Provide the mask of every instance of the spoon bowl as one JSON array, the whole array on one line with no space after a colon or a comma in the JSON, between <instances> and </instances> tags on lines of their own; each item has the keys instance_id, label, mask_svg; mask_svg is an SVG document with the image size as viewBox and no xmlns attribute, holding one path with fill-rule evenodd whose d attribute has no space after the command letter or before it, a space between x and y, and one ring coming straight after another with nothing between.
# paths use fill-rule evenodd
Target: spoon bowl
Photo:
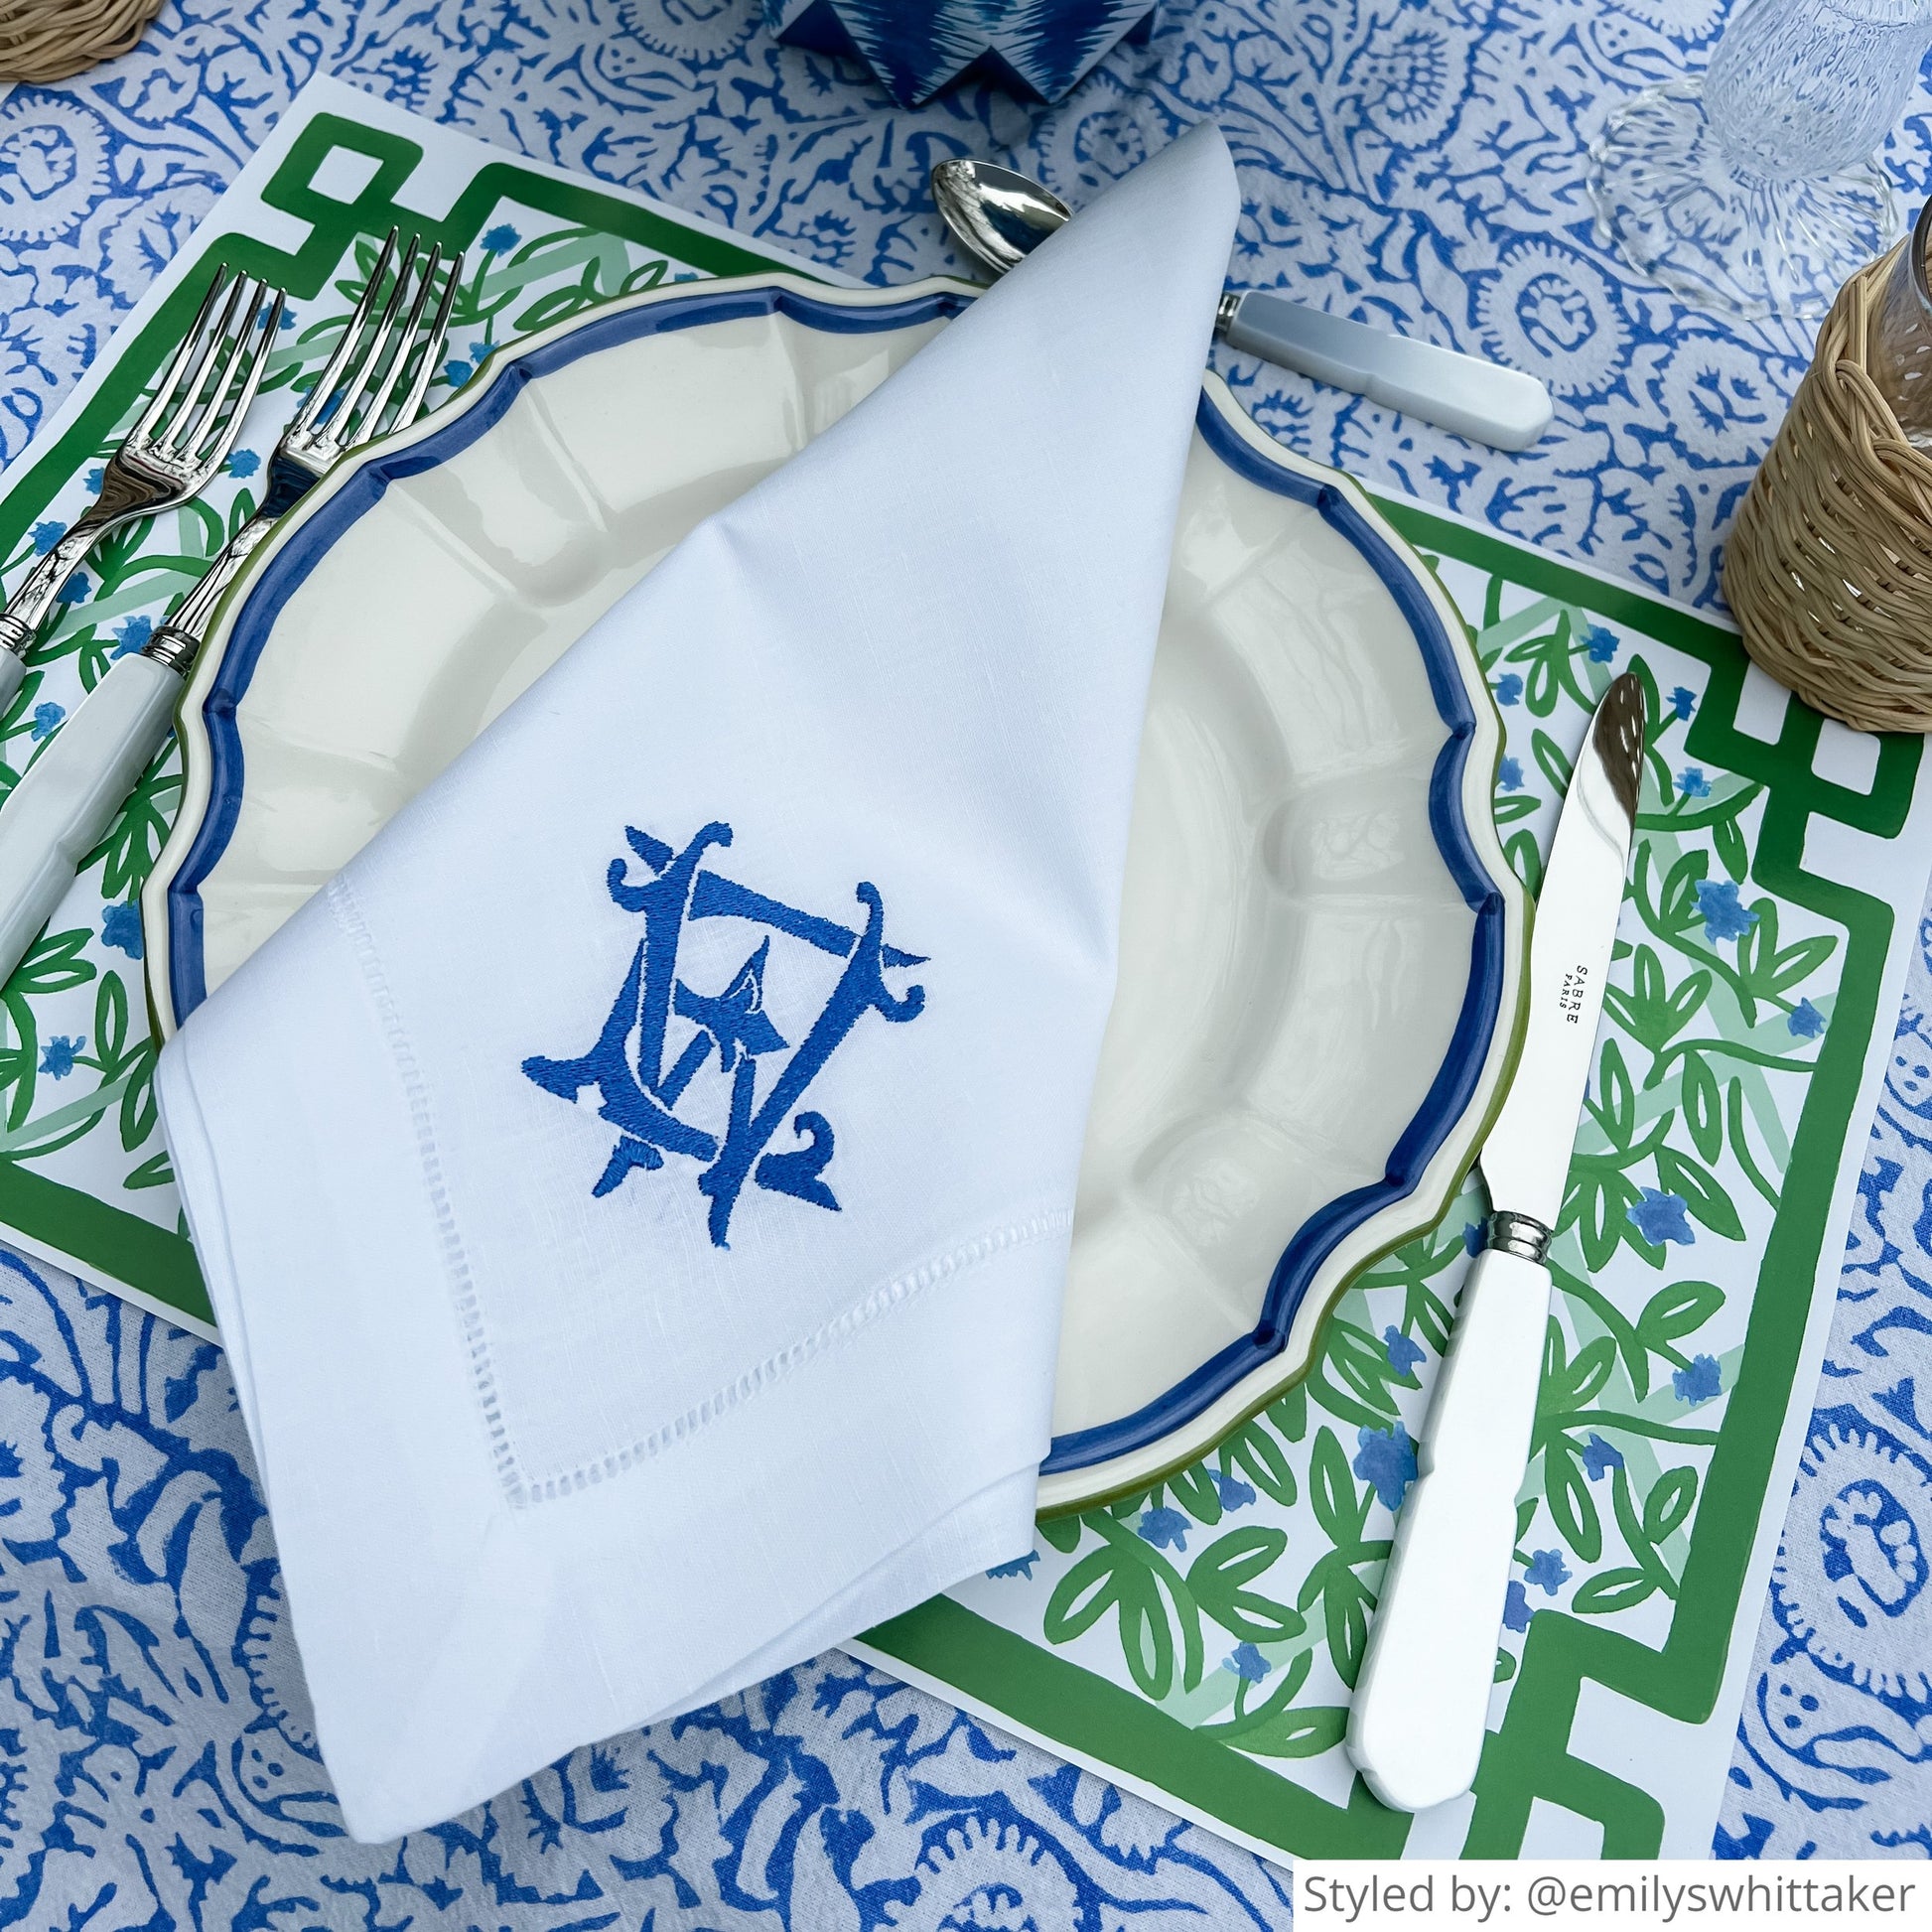
<instances>
[{"instance_id":1,"label":"spoon bowl","mask_svg":"<svg viewBox=\"0 0 1932 1932\"><path fill-rule=\"evenodd\" d=\"M935 203L950 231L972 257L997 278L1010 270L1072 216L1070 208L1045 188L1019 173L984 162L963 158L944 161L931 170L930 187Z\"/></svg>"}]
</instances>

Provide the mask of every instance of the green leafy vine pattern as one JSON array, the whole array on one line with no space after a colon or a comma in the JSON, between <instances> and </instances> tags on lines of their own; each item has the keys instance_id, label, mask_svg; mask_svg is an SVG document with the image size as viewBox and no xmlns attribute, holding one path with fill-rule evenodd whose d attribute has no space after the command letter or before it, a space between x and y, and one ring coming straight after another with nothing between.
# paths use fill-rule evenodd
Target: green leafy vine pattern
<instances>
[{"instance_id":1,"label":"green leafy vine pattern","mask_svg":"<svg viewBox=\"0 0 1932 1932\"><path fill-rule=\"evenodd\" d=\"M1699 1493L1737 1365L1751 1290L1752 1256L1774 1210L1812 1061L1832 1019L1840 935L1754 886L1750 872L1762 787L1684 756L1706 671L1660 643L1448 558L1430 560L1464 615L1507 734L1495 780L1496 819L1509 861L1534 892L1587 715L1612 677L1627 668L1644 681L1649 725L1648 766L1602 1031L1551 1259L1555 1284L1531 1461L1519 1499L1515 1567L1496 1662L1497 1698L1506 1698L1534 1615L1610 1619L1639 1642L1663 1641L1697 1523ZM1135 1692L1185 1724L1333 1798L1348 1772L1337 1754L1400 1501L1416 1474L1415 1442L1487 1202L1473 1175L1438 1225L1367 1269L1337 1304L1307 1376L1196 1463L1149 1490L1075 1517L1040 1520L1034 1552L957 1592L971 1608Z\"/></svg>"}]
</instances>

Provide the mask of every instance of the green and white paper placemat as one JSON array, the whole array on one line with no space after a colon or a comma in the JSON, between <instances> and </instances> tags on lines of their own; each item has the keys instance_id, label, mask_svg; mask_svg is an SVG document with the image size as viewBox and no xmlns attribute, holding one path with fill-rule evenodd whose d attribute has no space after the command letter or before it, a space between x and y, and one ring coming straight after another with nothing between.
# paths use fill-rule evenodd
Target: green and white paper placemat
<instances>
[{"instance_id":1,"label":"green and white paper placemat","mask_svg":"<svg viewBox=\"0 0 1932 1932\"><path fill-rule=\"evenodd\" d=\"M1429 1385L1483 1201L1472 1188L1435 1232L1371 1269L1340 1311L1312 1375L1180 1477L1115 1508L1041 1526L1033 1555L872 1633L861 1652L1269 1853L1707 1853L1751 1643L1832 1305L1845 1228L1932 847L1920 741L1859 739L1753 681L1732 635L1704 619L1403 501L1383 507L1440 571L1475 632L1510 734L1498 808L1513 860L1533 882L1588 707L1614 673L1641 661L1656 693L1655 749L1599 1062L1559 1242L1557 1307L1486 1759L1475 1798L1416 1825L1370 1800L1338 1748L1348 1698ZM0 575L10 584L86 500L85 473L114 446L219 258L289 286L294 317L242 445L206 500L104 544L0 727L3 790L121 649L135 648L251 507L294 381L326 356L381 235L395 222L473 252L443 383L460 385L485 350L612 296L676 278L794 265L685 215L498 152L327 80L313 82L133 316L0 495ZM173 814L179 771L172 749L156 764L0 999L0 1236L197 1327L209 1315L156 1122L137 897Z\"/></svg>"},{"instance_id":2,"label":"green and white paper placemat","mask_svg":"<svg viewBox=\"0 0 1932 1932\"><path fill-rule=\"evenodd\" d=\"M1033 1555L870 1633L859 1652L1277 1856L1709 1856L1753 1639L1833 1307L1849 1215L1926 882L1931 820L1920 739L1863 737L1825 722L1750 669L1734 634L1707 619L1405 501L1382 506L1439 572L1470 625L1508 730L1496 810L1511 861L1534 888L1589 710L1619 670L1637 669L1651 692L1651 755L1596 1063L1552 1261L1557 1290L1484 1757L1473 1797L1413 1820L1372 1800L1339 1745L1394 1519L1485 1199L1473 1181L1437 1228L1366 1271L1331 1322L1313 1372L1189 1470L1145 1495L1039 1527Z\"/></svg>"}]
</instances>

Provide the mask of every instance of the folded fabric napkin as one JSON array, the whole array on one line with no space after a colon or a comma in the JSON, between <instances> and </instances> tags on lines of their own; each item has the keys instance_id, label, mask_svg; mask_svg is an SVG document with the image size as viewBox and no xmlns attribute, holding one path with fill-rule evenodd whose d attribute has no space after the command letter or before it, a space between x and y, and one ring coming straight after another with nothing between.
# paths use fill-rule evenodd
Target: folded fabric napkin
<instances>
[{"instance_id":1,"label":"folded fabric napkin","mask_svg":"<svg viewBox=\"0 0 1932 1932\"><path fill-rule=\"evenodd\" d=\"M1108 194L793 461L692 534L189 1021L159 1065L165 1127L264 1481L324 1752L352 1834L377 1841L448 1818L587 1741L731 1692L1030 1547L1035 1467L1047 1445L1059 1302L1086 1110L1111 991L1136 753L1191 424L1239 201L1225 144L1201 128Z\"/></svg>"}]
</instances>

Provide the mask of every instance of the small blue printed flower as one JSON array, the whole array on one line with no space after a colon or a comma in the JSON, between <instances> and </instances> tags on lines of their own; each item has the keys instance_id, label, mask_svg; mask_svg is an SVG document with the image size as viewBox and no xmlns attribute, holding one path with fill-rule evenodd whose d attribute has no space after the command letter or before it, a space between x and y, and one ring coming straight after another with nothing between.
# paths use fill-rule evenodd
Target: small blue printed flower
<instances>
[{"instance_id":1,"label":"small blue printed flower","mask_svg":"<svg viewBox=\"0 0 1932 1932\"><path fill-rule=\"evenodd\" d=\"M1514 706L1520 702L1524 687L1524 680L1520 674L1511 672L1500 676L1494 688L1496 701L1501 706Z\"/></svg>"},{"instance_id":2,"label":"small blue printed flower","mask_svg":"<svg viewBox=\"0 0 1932 1932\"><path fill-rule=\"evenodd\" d=\"M675 273L672 278L673 284L680 284L695 281L702 278L695 272L686 270Z\"/></svg>"},{"instance_id":3,"label":"small blue printed flower","mask_svg":"<svg viewBox=\"0 0 1932 1932\"><path fill-rule=\"evenodd\" d=\"M1706 880L1697 881L1696 892L1699 916L1704 919L1707 938L1715 942L1737 939L1758 923L1758 912L1741 906L1738 899L1738 886L1731 880L1714 881Z\"/></svg>"},{"instance_id":4,"label":"small blue printed flower","mask_svg":"<svg viewBox=\"0 0 1932 1932\"><path fill-rule=\"evenodd\" d=\"M1513 1579L1508 1586L1503 1619L1505 1628L1519 1633L1527 1629L1533 1612L1524 1584Z\"/></svg>"},{"instance_id":5,"label":"small blue printed flower","mask_svg":"<svg viewBox=\"0 0 1932 1932\"><path fill-rule=\"evenodd\" d=\"M1592 1482L1598 1480L1612 1467L1621 1467L1625 1464L1622 1452L1593 1432L1582 1449L1582 1459L1587 1476Z\"/></svg>"},{"instance_id":6,"label":"small blue printed flower","mask_svg":"<svg viewBox=\"0 0 1932 1932\"><path fill-rule=\"evenodd\" d=\"M1462 1230L1464 1249L1472 1257L1480 1253L1484 1245L1484 1233L1482 1225L1477 1222L1466 1222Z\"/></svg>"},{"instance_id":7,"label":"small blue printed flower","mask_svg":"<svg viewBox=\"0 0 1932 1932\"><path fill-rule=\"evenodd\" d=\"M1251 1683L1259 1683L1268 1675L1272 1667L1253 1642L1244 1640L1223 1660L1221 1668Z\"/></svg>"},{"instance_id":8,"label":"small blue printed flower","mask_svg":"<svg viewBox=\"0 0 1932 1932\"><path fill-rule=\"evenodd\" d=\"M988 1570L985 1574L989 1579L1000 1580L1018 1577L1031 1581L1033 1567L1040 1560L1036 1548L1021 1557Z\"/></svg>"},{"instance_id":9,"label":"small blue printed flower","mask_svg":"<svg viewBox=\"0 0 1932 1932\"><path fill-rule=\"evenodd\" d=\"M76 1056L84 1046L84 1036L53 1035L45 1043L39 1071L55 1079L64 1079L72 1072Z\"/></svg>"},{"instance_id":10,"label":"small blue printed flower","mask_svg":"<svg viewBox=\"0 0 1932 1932\"><path fill-rule=\"evenodd\" d=\"M1826 1028L1825 1016L1807 998L1800 1001L1798 1006L1787 1018L1787 1029L1791 1035L1803 1038L1816 1038Z\"/></svg>"},{"instance_id":11,"label":"small blue printed flower","mask_svg":"<svg viewBox=\"0 0 1932 1932\"><path fill-rule=\"evenodd\" d=\"M1689 766L1678 775L1678 788L1682 796L1689 798L1702 798L1711 796L1711 785L1701 767Z\"/></svg>"},{"instance_id":12,"label":"small blue printed flower","mask_svg":"<svg viewBox=\"0 0 1932 1932\"><path fill-rule=\"evenodd\" d=\"M1170 1548L1185 1553L1185 1535L1192 1526L1187 1517L1173 1508L1164 1507L1143 1512L1138 1525L1139 1534L1155 1548Z\"/></svg>"},{"instance_id":13,"label":"small blue printed flower","mask_svg":"<svg viewBox=\"0 0 1932 1932\"><path fill-rule=\"evenodd\" d=\"M91 594L91 585L86 575L77 573L59 591L57 602L70 607L84 602Z\"/></svg>"},{"instance_id":14,"label":"small blue printed flower","mask_svg":"<svg viewBox=\"0 0 1932 1932\"><path fill-rule=\"evenodd\" d=\"M443 372L443 379L451 388L460 387L468 381L473 371L470 364L459 359L452 358L446 365Z\"/></svg>"},{"instance_id":15,"label":"small blue printed flower","mask_svg":"<svg viewBox=\"0 0 1932 1932\"><path fill-rule=\"evenodd\" d=\"M85 487L97 494L104 484L104 467L96 466L87 472L85 479Z\"/></svg>"},{"instance_id":16,"label":"small blue printed flower","mask_svg":"<svg viewBox=\"0 0 1932 1932\"><path fill-rule=\"evenodd\" d=\"M485 231L482 238L483 248L487 251L498 254L508 252L519 244L521 237L517 230L508 223L498 223Z\"/></svg>"},{"instance_id":17,"label":"small blue printed flower","mask_svg":"<svg viewBox=\"0 0 1932 1932\"><path fill-rule=\"evenodd\" d=\"M1370 1483L1380 1501L1391 1510L1399 1508L1406 1490L1418 1475L1415 1445L1399 1423L1384 1432L1365 1425L1358 1430L1358 1451L1351 1465L1355 1474Z\"/></svg>"},{"instance_id":18,"label":"small blue printed flower","mask_svg":"<svg viewBox=\"0 0 1932 1932\"><path fill-rule=\"evenodd\" d=\"M1587 631L1585 639L1589 660L1598 663L1607 663L1613 660L1618 648L1618 641L1612 632L1600 625L1591 624Z\"/></svg>"},{"instance_id":19,"label":"small blue printed flower","mask_svg":"<svg viewBox=\"0 0 1932 1932\"><path fill-rule=\"evenodd\" d=\"M1722 1390L1722 1371L1719 1361L1710 1354L1699 1354L1685 1367L1673 1372L1672 1380L1674 1393L1681 1402L1701 1402L1715 1398Z\"/></svg>"},{"instance_id":20,"label":"small blue printed flower","mask_svg":"<svg viewBox=\"0 0 1932 1932\"><path fill-rule=\"evenodd\" d=\"M1385 1328L1383 1339L1391 1368L1399 1375L1406 1374L1426 1358L1426 1350L1392 1324Z\"/></svg>"},{"instance_id":21,"label":"small blue printed flower","mask_svg":"<svg viewBox=\"0 0 1932 1932\"><path fill-rule=\"evenodd\" d=\"M134 616L125 620L116 631L117 642L110 657L117 658L143 649L152 635L153 620L146 616Z\"/></svg>"},{"instance_id":22,"label":"small blue printed flower","mask_svg":"<svg viewBox=\"0 0 1932 1932\"><path fill-rule=\"evenodd\" d=\"M227 462L227 471L238 480L244 480L254 475L260 467L260 459L255 452L243 449L232 453Z\"/></svg>"},{"instance_id":23,"label":"small blue printed flower","mask_svg":"<svg viewBox=\"0 0 1932 1932\"><path fill-rule=\"evenodd\" d=\"M52 736L62 723L67 715L64 707L54 702L45 702L36 707L30 729L30 735L35 742L42 742Z\"/></svg>"},{"instance_id":24,"label":"small blue printed flower","mask_svg":"<svg viewBox=\"0 0 1932 1932\"><path fill-rule=\"evenodd\" d=\"M1250 1484L1223 1470L1214 1470L1209 1472L1223 1510L1233 1511L1253 1503L1256 1499L1256 1491Z\"/></svg>"},{"instance_id":25,"label":"small blue printed flower","mask_svg":"<svg viewBox=\"0 0 1932 1932\"><path fill-rule=\"evenodd\" d=\"M44 555L51 551L65 534L67 526L60 521L48 520L36 524L31 532L36 554Z\"/></svg>"},{"instance_id":26,"label":"small blue printed flower","mask_svg":"<svg viewBox=\"0 0 1932 1932\"><path fill-rule=\"evenodd\" d=\"M1558 1550L1534 1551L1524 1579L1525 1586L1540 1587L1551 1596L1557 1595L1563 1585L1569 1581L1572 1575Z\"/></svg>"},{"instance_id":27,"label":"small blue printed flower","mask_svg":"<svg viewBox=\"0 0 1932 1932\"><path fill-rule=\"evenodd\" d=\"M1673 715L1680 721L1688 720L1691 716L1696 702L1696 694L1686 687L1678 686L1671 691L1669 701Z\"/></svg>"},{"instance_id":28,"label":"small blue printed flower","mask_svg":"<svg viewBox=\"0 0 1932 1932\"><path fill-rule=\"evenodd\" d=\"M143 959L143 934L139 905L127 902L118 902L104 906L102 914L102 942L104 946L121 950L132 960Z\"/></svg>"},{"instance_id":29,"label":"small blue printed flower","mask_svg":"<svg viewBox=\"0 0 1932 1932\"><path fill-rule=\"evenodd\" d=\"M1505 757L1499 761L1497 775L1499 784L1504 790L1513 791L1521 789L1523 782L1523 774L1519 760L1512 757Z\"/></svg>"},{"instance_id":30,"label":"small blue printed flower","mask_svg":"<svg viewBox=\"0 0 1932 1932\"><path fill-rule=\"evenodd\" d=\"M1626 1217L1647 1243L1658 1247L1670 1241L1691 1246L1695 1241L1695 1234L1687 1219L1687 1201L1677 1193L1643 1187L1641 1199L1626 1209Z\"/></svg>"}]
</instances>

